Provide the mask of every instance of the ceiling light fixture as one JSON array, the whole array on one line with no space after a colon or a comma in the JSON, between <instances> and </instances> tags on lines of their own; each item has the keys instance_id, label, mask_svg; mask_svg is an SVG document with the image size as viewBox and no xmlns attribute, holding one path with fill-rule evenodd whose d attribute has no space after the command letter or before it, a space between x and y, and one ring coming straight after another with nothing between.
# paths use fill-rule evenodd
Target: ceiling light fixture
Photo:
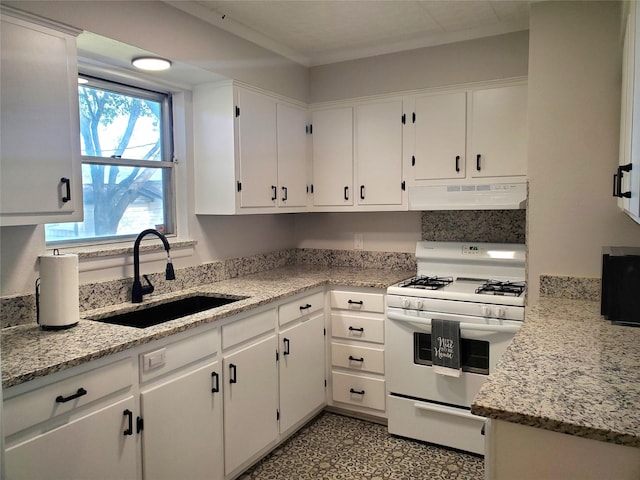
<instances>
[{"instance_id":1,"label":"ceiling light fixture","mask_svg":"<svg viewBox=\"0 0 640 480\"><path fill-rule=\"evenodd\" d=\"M132 59L132 65L137 68L142 70L151 71L160 71L169 69L172 65L170 61L166 59L157 57L139 57Z\"/></svg>"}]
</instances>

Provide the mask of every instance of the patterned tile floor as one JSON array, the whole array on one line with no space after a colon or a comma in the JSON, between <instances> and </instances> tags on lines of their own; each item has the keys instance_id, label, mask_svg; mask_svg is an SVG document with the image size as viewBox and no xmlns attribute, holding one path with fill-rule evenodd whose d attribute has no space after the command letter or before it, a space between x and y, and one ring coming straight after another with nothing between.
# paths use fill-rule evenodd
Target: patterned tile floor
<instances>
[{"instance_id":1,"label":"patterned tile floor","mask_svg":"<svg viewBox=\"0 0 640 480\"><path fill-rule=\"evenodd\" d=\"M257 464L240 476L240 480L388 480L416 480L447 479L482 480L484 476L483 458L389 435L385 426L331 413L324 412Z\"/></svg>"}]
</instances>

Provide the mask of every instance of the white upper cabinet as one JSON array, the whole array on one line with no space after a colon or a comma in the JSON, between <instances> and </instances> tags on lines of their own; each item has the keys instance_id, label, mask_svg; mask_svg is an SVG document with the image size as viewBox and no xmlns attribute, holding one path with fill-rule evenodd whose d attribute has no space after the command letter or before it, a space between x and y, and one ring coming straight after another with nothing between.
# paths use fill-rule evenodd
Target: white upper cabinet
<instances>
[{"instance_id":1,"label":"white upper cabinet","mask_svg":"<svg viewBox=\"0 0 640 480\"><path fill-rule=\"evenodd\" d=\"M340 107L323 110L317 110L312 113L313 165L313 206L353 206L353 107Z\"/></svg>"},{"instance_id":2,"label":"white upper cabinet","mask_svg":"<svg viewBox=\"0 0 640 480\"><path fill-rule=\"evenodd\" d=\"M356 196L358 205L399 205L403 204L402 171L402 123L403 105L401 99L360 105L356 109L356 127L357 160L356 165L357 189Z\"/></svg>"},{"instance_id":3,"label":"white upper cabinet","mask_svg":"<svg viewBox=\"0 0 640 480\"><path fill-rule=\"evenodd\" d=\"M469 169L472 177L495 177L518 176L526 175L527 155L527 85L513 85L479 90L474 90L471 94L469 140Z\"/></svg>"},{"instance_id":4,"label":"white upper cabinet","mask_svg":"<svg viewBox=\"0 0 640 480\"><path fill-rule=\"evenodd\" d=\"M626 19L623 53L623 67L621 101L620 141L619 158L619 166L613 177L613 195L618 198L618 206L637 222L640 223L640 129L632 126L640 124L640 75L638 66L640 66L640 52L638 34L640 27L640 16L637 12L637 6L635 2L629 2L629 13Z\"/></svg>"},{"instance_id":5,"label":"white upper cabinet","mask_svg":"<svg viewBox=\"0 0 640 480\"><path fill-rule=\"evenodd\" d=\"M466 92L457 93L422 96L415 98L414 112L415 116L412 120L415 130L415 140L414 153L412 157L413 175L414 180L450 179L465 178L466 126Z\"/></svg>"},{"instance_id":6,"label":"white upper cabinet","mask_svg":"<svg viewBox=\"0 0 640 480\"><path fill-rule=\"evenodd\" d=\"M307 159L306 110L273 96L229 83L200 85L194 89L195 214L247 214L304 211L306 207Z\"/></svg>"},{"instance_id":7,"label":"white upper cabinet","mask_svg":"<svg viewBox=\"0 0 640 480\"><path fill-rule=\"evenodd\" d=\"M83 220L79 120L77 78L76 42L72 32L61 32L2 14L1 22L0 111L0 157L1 161L0 218L1 225L19 225L79 221Z\"/></svg>"},{"instance_id":8,"label":"white upper cabinet","mask_svg":"<svg viewBox=\"0 0 640 480\"><path fill-rule=\"evenodd\" d=\"M238 88L236 114L238 125L239 157L240 207L273 207L276 203L277 173L276 100L249 90Z\"/></svg>"},{"instance_id":9,"label":"white upper cabinet","mask_svg":"<svg viewBox=\"0 0 640 480\"><path fill-rule=\"evenodd\" d=\"M278 171L277 179L278 191L278 207L306 207L307 201L307 114L306 109L290 105L279 103L277 107L277 137Z\"/></svg>"}]
</instances>

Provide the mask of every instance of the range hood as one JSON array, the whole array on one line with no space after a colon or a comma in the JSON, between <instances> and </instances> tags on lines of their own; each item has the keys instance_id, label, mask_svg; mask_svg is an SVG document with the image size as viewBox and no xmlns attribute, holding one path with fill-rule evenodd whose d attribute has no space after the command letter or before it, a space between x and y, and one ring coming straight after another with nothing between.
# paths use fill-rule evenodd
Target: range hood
<instances>
[{"instance_id":1,"label":"range hood","mask_svg":"<svg viewBox=\"0 0 640 480\"><path fill-rule=\"evenodd\" d=\"M504 209L521 209L526 208L527 192L527 185L525 181L521 183L499 183L465 184L426 186L409 186L408 193L409 210L481 210Z\"/></svg>"}]
</instances>

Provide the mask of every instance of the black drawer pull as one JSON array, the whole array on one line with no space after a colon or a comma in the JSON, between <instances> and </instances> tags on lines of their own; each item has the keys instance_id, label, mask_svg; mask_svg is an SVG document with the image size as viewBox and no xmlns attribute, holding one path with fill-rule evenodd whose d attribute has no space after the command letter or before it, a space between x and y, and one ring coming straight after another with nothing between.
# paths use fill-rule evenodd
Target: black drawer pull
<instances>
[{"instance_id":1,"label":"black drawer pull","mask_svg":"<svg viewBox=\"0 0 640 480\"><path fill-rule=\"evenodd\" d=\"M84 388L79 388L76 393L66 397L64 397L61 395L57 396L55 400L57 404L58 403L65 403L85 395L88 393Z\"/></svg>"},{"instance_id":2,"label":"black drawer pull","mask_svg":"<svg viewBox=\"0 0 640 480\"><path fill-rule=\"evenodd\" d=\"M363 362L364 362L364 358L363 357L357 358L350 355L349 357L348 357L350 361Z\"/></svg>"},{"instance_id":3,"label":"black drawer pull","mask_svg":"<svg viewBox=\"0 0 640 480\"><path fill-rule=\"evenodd\" d=\"M70 179L65 177L60 178L61 183L65 184L66 190L66 196L63 196L61 200L62 200L63 203L69 202L71 199Z\"/></svg>"},{"instance_id":4,"label":"black drawer pull","mask_svg":"<svg viewBox=\"0 0 640 480\"><path fill-rule=\"evenodd\" d=\"M283 340L284 346L284 350L283 355L289 355L290 353L290 341L288 338L284 338Z\"/></svg>"},{"instance_id":5,"label":"black drawer pull","mask_svg":"<svg viewBox=\"0 0 640 480\"><path fill-rule=\"evenodd\" d=\"M211 377L212 375L212 380L213 384L211 392L213 393L217 393L220 391L219 388L219 374L216 372L212 372Z\"/></svg>"},{"instance_id":6,"label":"black drawer pull","mask_svg":"<svg viewBox=\"0 0 640 480\"><path fill-rule=\"evenodd\" d=\"M298 307L301 309L299 310L304 310L308 309L312 307L312 305L307 303L308 304Z\"/></svg>"},{"instance_id":7,"label":"black drawer pull","mask_svg":"<svg viewBox=\"0 0 640 480\"><path fill-rule=\"evenodd\" d=\"M348 327L349 331L365 332L363 327L356 327L350 326Z\"/></svg>"},{"instance_id":8,"label":"black drawer pull","mask_svg":"<svg viewBox=\"0 0 640 480\"><path fill-rule=\"evenodd\" d=\"M128 428L122 433L126 436L129 436L133 434L133 412L127 409L123 410L123 415L128 417Z\"/></svg>"},{"instance_id":9,"label":"black drawer pull","mask_svg":"<svg viewBox=\"0 0 640 480\"><path fill-rule=\"evenodd\" d=\"M365 185L361 185L360 188L360 199L364 200L365 198Z\"/></svg>"},{"instance_id":10,"label":"black drawer pull","mask_svg":"<svg viewBox=\"0 0 640 480\"><path fill-rule=\"evenodd\" d=\"M478 154L476 160L476 165L477 171L481 171L481 154Z\"/></svg>"},{"instance_id":11,"label":"black drawer pull","mask_svg":"<svg viewBox=\"0 0 640 480\"><path fill-rule=\"evenodd\" d=\"M456 172L460 173L460 157L458 154L455 158L455 168Z\"/></svg>"},{"instance_id":12,"label":"black drawer pull","mask_svg":"<svg viewBox=\"0 0 640 480\"><path fill-rule=\"evenodd\" d=\"M348 300L348 304L353 305L358 305L363 306L363 301L354 301L350 299Z\"/></svg>"},{"instance_id":13,"label":"black drawer pull","mask_svg":"<svg viewBox=\"0 0 640 480\"><path fill-rule=\"evenodd\" d=\"M344 200L349 200L349 188L350 187L346 186L344 188Z\"/></svg>"},{"instance_id":14,"label":"black drawer pull","mask_svg":"<svg viewBox=\"0 0 640 480\"><path fill-rule=\"evenodd\" d=\"M365 391L363 390L358 391L352 388L350 388L349 392L353 394L364 395L365 393Z\"/></svg>"},{"instance_id":15,"label":"black drawer pull","mask_svg":"<svg viewBox=\"0 0 640 480\"><path fill-rule=\"evenodd\" d=\"M229 365L230 373L230 384L234 384L237 383L237 369L235 364L231 364Z\"/></svg>"}]
</instances>

